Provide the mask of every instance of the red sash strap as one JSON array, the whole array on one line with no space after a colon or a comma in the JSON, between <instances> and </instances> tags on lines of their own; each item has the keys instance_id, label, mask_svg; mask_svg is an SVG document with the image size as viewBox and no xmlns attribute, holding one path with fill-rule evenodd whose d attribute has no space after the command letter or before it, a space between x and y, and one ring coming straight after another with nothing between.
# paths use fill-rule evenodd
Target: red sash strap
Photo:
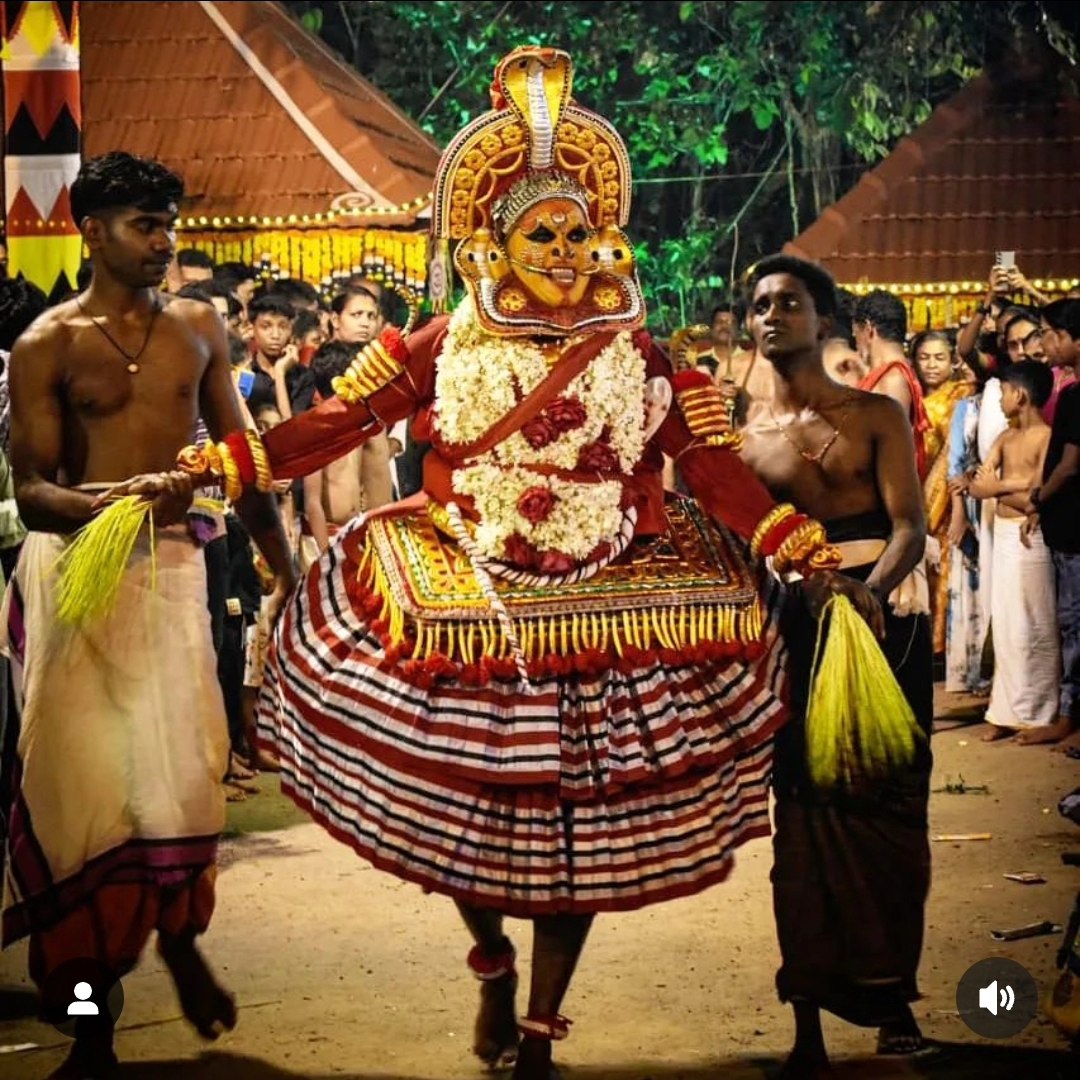
<instances>
[{"instance_id":1,"label":"red sash strap","mask_svg":"<svg viewBox=\"0 0 1080 1080\"><path fill-rule=\"evenodd\" d=\"M858 389L869 392L880 392L875 389L885 376L894 371L898 371L906 381L911 401L909 416L913 432L917 470L920 481L925 480L928 470L927 465L925 439L931 424L925 408L922 388L911 366L905 362L894 361L868 373L859 384Z\"/></svg>"},{"instance_id":2,"label":"red sash strap","mask_svg":"<svg viewBox=\"0 0 1080 1080\"><path fill-rule=\"evenodd\" d=\"M455 465L482 455L513 434L534 418L564 390L615 338L614 332L592 335L588 340L567 350L544 380L478 438L466 444L447 444L436 435L436 441L442 455Z\"/></svg>"}]
</instances>

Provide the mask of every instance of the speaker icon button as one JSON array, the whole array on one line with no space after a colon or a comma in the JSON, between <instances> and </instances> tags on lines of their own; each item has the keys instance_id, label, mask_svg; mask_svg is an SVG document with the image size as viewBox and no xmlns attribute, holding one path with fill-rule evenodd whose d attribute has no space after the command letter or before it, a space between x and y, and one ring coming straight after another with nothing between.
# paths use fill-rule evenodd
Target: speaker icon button
<instances>
[{"instance_id":1,"label":"speaker icon button","mask_svg":"<svg viewBox=\"0 0 1080 1080\"><path fill-rule=\"evenodd\" d=\"M964 975L957 986L956 1001L959 1015L968 1027L977 1034L986 1038L1001 1039L1013 1037L1023 1031L1035 1017L1038 1009L1038 986L1032 975L1018 962L1002 957L991 957L974 964Z\"/></svg>"}]
</instances>

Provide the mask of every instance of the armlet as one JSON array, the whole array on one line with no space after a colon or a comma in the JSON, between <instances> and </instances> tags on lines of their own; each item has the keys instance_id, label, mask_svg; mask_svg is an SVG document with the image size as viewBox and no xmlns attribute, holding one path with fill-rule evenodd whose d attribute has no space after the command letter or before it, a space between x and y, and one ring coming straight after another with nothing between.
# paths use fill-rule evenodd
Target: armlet
<instances>
[{"instance_id":1,"label":"armlet","mask_svg":"<svg viewBox=\"0 0 1080 1080\"><path fill-rule=\"evenodd\" d=\"M742 437L733 430L731 405L721 393L718 387L703 373L694 371L684 371L676 374L672 379L672 384L679 407L694 440L691 445L695 447L709 445L738 450L742 444Z\"/></svg>"},{"instance_id":2,"label":"armlet","mask_svg":"<svg viewBox=\"0 0 1080 1080\"><path fill-rule=\"evenodd\" d=\"M273 476L265 448L257 432L249 429L232 432L217 444L209 442L200 447L190 445L180 451L177 458L177 468L194 477L197 483L212 483L220 480L223 484L227 500L234 503L241 497L245 488L252 487L261 492L270 492L273 484Z\"/></svg>"},{"instance_id":3,"label":"armlet","mask_svg":"<svg viewBox=\"0 0 1080 1080\"><path fill-rule=\"evenodd\" d=\"M386 327L376 340L370 343L357 355L343 374L334 378L332 384L335 395L348 404L354 404L366 400L385 387L404 372L409 353L400 331L393 327Z\"/></svg>"}]
</instances>

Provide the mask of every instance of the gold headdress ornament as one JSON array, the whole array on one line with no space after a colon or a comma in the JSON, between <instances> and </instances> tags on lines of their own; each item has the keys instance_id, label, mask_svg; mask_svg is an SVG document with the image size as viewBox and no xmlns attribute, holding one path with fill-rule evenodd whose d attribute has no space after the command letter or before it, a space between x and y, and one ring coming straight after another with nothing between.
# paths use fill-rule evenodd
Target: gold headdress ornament
<instances>
[{"instance_id":1,"label":"gold headdress ornament","mask_svg":"<svg viewBox=\"0 0 1080 1080\"><path fill-rule=\"evenodd\" d=\"M622 230L628 219L630 202L630 161L621 137L605 119L571 101L573 68L570 56L561 50L528 46L514 51L497 64L492 89L492 110L472 121L451 141L440 161L435 180L432 230L435 249L431 279L432 300L437 306L448 297L448 244L458 240L453 261L475 297L478 319L491 332L514 335L637 327L644 323L644 305L634 268L633 248ZM503 243L524 214L546 199L567 198L579 206L587 221L590 283L583 298L571 308L547 308L530 299L517 284Z\"/></svg>"}]
</instances>

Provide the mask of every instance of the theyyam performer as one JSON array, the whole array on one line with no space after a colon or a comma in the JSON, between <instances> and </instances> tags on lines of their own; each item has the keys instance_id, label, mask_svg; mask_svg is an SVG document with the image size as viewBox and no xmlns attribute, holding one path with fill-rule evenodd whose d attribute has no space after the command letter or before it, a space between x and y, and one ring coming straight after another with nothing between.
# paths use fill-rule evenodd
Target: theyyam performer
<instances>
[{"instance_id":1,"label":"theyyam performer","mask_svg":"<svg viewBox=\"0 0 1080 1080\"><path fill-rule=\"evenodd\" d=\"M767 832L766 791L773 734L783 722L783 657L762 562L807 574L837 563L819 524L774 501L739 459L720 393L700 373L673 375L667 359L644 331L645 309L627 236L630 172L625 146L610 123L573 102L571 57L556 49L524 48L498 63L491 109L460 132L443 155L436 178L433 229L437 243L458 242L452 258L468 292L451 316L437 316L406 338L387 328L335 383L336 398L263 436L276 479L309 473L400 418L413 417L414 435L430 443L421 495L359 518L339 533L283 614L260 706L259 735L281 759L283 788L323 826L377 867L455 900L474 942L467 964L482 983L474 1049L488 1063L514 1060L518 1080L551 1077L551 1042L568 1034L560 1009L593 917L695 893L727 877L738 845ZM515 1011L515 949L503 930L506 915L534 921L532 981L523 1019ZM675 457L695 499L665 499L661 483L662 453Z\"/></svg>"}]
</instances>

